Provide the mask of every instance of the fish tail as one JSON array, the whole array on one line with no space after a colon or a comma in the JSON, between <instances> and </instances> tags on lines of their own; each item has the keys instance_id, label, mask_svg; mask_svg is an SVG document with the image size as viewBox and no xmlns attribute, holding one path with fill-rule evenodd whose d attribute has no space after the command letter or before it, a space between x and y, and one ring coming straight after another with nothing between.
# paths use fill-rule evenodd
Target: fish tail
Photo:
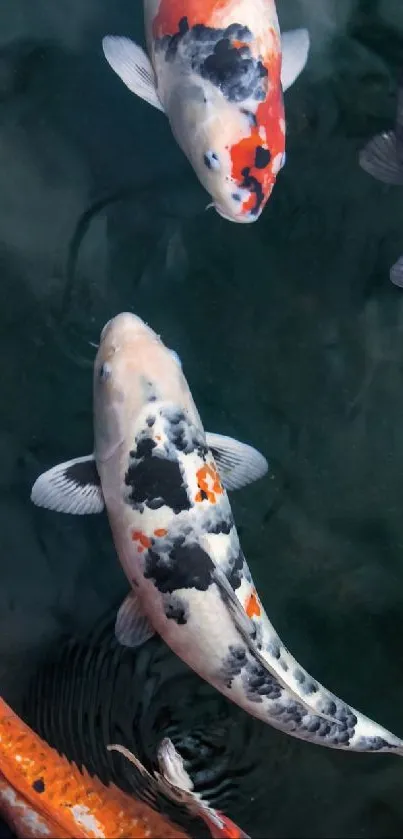
<instances>
[{"instance_id":1,"label":"fish tail","mask_svg":"<svg viewBox=\"0 0 403 839\"><path fill-rule=\"evenodd\" d=\"M108 750L116 750L126 757L140 772L153 788L164 794L174 802L185 806L190 814L195 815L202 819L208 826L212 839L251 839L248 835L225 815L211 807L207 801L194 791L192 781L186 769L182 758L169 738L164 738L158 749L158 760L160 772L154 772L154 777L148 772L135 755L124 747L116 744L107 746Z\"/></svg>"},{"instance_id":2,"label":"fish tail","mask_svg":"<svg viewBox=\"0 0 403 839\"><path fill-rule=\"evenodd\" d=\"M217 823L213 823L209 820L205 819L208 824L213 839L250 839L249 835L247 834L230 819L219 811L214 811L222 823L222 827L218 826Z\"/></svg>"}]
</instances>

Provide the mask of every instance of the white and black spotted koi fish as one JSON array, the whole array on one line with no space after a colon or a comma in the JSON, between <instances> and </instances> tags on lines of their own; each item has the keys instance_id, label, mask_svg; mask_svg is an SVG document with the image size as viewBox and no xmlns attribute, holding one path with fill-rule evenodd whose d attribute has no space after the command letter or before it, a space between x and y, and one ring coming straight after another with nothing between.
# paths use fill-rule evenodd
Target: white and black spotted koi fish
<instances>
[{"instance_id":1,"label":"white and black spotted koi fish","mask_svg":"<svg viewBox=\"0 0 403 839\"><path fill-rule=\"evenodd\" d=\"M361 168L378 180L387 184L403 186L403 73L402 71L398 88L397 107L395 126L393 130L377 135L370 140L359 155L359 161ZM403 254L390 269L390 281L397 286L403 289Z\"/></svg>"},{"instance_id":2,"label":"white and black spotted koi fish","mask_svg":"<svg viewBox=\"0 0 403 839\"><path fill-rule=\"evenodd\" d=\"M127 646L138 646L156 632L199 675L251 715L291 735L325 746L360 751L403 751L403 742L340 700L308 675L285 648L265 613L240 546L226 490L239 488L262 476L268 470L265 458L251 447L220 435L205 433L176 353L166 348L154 331L135 315L124 313L111 320L103 329L94 368L94 411L95 453L52 468L37 479L30 496L35 504L68 513L94 513L106 508L119 558L132 588L119 611L116 624L117 639Z\"/></svg>"},{"instance_id":3,"label":"white and black spotted koi fish","mask_svg":"<svg viewBox=\"0 0 403 839\"><path fill-rule=\"evenodd\" d=\"M106 36L103 40L103 50L108 63L132 92L166 113L175 139L191 163L200 181L212 198L214 207L221 216L235 222L253 222L258 218L272 191L277 175L285 162L285 126L283 91L290 87L305 66L309 49L309 35L306 29L292 30L281 38L274 0L143 0L148 57L142 48L126 37Z\"/></svg>"}]
</instances>

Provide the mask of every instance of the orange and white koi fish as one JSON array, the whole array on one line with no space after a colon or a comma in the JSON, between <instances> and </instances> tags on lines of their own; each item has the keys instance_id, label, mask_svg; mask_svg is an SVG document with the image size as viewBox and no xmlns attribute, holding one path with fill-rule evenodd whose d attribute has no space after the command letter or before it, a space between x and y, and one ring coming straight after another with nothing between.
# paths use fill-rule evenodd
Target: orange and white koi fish
<instances>
[{"instance_id":1,"label":"orange and white koi fish","mask_svg":"<svg viewBox=\"0 0 403 839\"><path fill-rule=\"evenodd\" d=\"M272 191L277 175L285 161L285 124L283 93L296 79L305 66L309 49L309 35L306 29L292 30L281 37L274 0L143 0L148 57L142 48L127 38L108 35L103 40L104 55L112 68L132 92L166 113L175 139L189 160L201 183L210 195L217 212L226 219L236 222L253 222L258 218Z\"/></svg>"},{"instance_id":2,"label":"orange and white koi fish","mask_svg":"<svg viewBox=\"0 0 403 839\"><path fill-rule=\"evenodd\" d=\"M167 818L155 812L146 804L130 797L113 785L105 787L100 780L79 769L47 744L36 734L0 698L0 811L19 837L50 837L54 839L97 837L108 839L132 837L139 839L164 836L170 839L185 839L186 834L171 824Z\"/></svg>"},{"instance_id":3,"label":"orange and white koi fish","mask_svg":"<svg viewBox=\"0 0 403 839\"><path fill-rule=\"evenodd\" d=\"M268 470L266 459L252 447L220 435L205 432L176 353L164 346L159 336L137 316L126 312L112 319L102 331L94 369L94 414L95 454L54 467L37 479L30 498L38 505L69 513L96 513L106 507L118 555L132 588L117 614L116 633L119 642L134 648L157 632L170 648L206 681L253 716L289 734L328 747L360 751L392 751L403 755L403 742L333 695L301 667L282 643L263 608L240 545L226 490L236 489L262 476Z\"/></svg>"},{"instance_id":4,"label":"orange and white koi fish","mask_svg":"<svg viewBox=\"0 0 403 839\"><path fill-rule=\"evenodd\" d=\"M47 744L36 734L0 698L0 812L20 839L38 839L45 836L54 839L81 839L87 838L113 839L187 839L185 833L145 803L129 796L113 784L107 787L98 779L79 769ZM182 804L190 814L202 818L209 828L213 839L248 839L245 833L229 819L209 806L207 802L193 792L193 784L183 765L181 758L169 740L163 740L158 753L161 774L155 773L155 780L134 756L128 753L145 780L145 785L151 792L158 791L176 803ZM113 748L126 752L118 746Z\"/></svg>"}]
</instances>

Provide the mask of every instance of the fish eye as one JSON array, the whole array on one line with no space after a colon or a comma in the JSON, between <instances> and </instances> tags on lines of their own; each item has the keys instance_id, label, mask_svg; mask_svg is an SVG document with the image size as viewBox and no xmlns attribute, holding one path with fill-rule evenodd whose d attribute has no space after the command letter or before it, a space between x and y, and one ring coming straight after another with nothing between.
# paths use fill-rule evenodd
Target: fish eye
<instances>
[{"instance_id":1,"label":"fish eye","mask_svg":"<svg viewBox=\"0 0 403 839\"><path fill-rule=\"evenodd\" d=\"M99 370L99 377L101 381L106 381L110 377L112 372L112 368L110 364L108 362L104 362L101 366Z\"/></svg>"},{"instance_id":2,"label":"fish eye","mask_svg":"<svg viewBox=\"0 0 403 839\"><path fill-rule=\"evenodd\" d=\"M182 364L179 356L174 350L170 350L169 349L170 353L179 366L182 367Z\"/></svg>"},{"instance_id":3,"label":"fish eye","mask_svg":"<svg viewBox=\"0 0 403 839\"><path fill-rule=\"evenodd\" d=\"M217 154L213 150L208 150L203 157L206 167L212 170L218 171L220 168L220 162Z\"/></svg>"}]
</instances>

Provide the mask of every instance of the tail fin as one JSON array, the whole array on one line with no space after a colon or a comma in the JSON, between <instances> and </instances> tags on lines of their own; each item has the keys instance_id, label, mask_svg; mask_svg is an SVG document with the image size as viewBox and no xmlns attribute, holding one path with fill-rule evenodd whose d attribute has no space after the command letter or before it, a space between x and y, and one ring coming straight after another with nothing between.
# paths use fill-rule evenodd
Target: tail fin
<instances>
[{"instance_id":1,"label":"tail fin","mask_svg":"<svg viewBox=\"0 0 403 839\"><path fill-rule=\"evenodd\" d=\"M194 791L193 783L184 766L184 761L169 738L164 738L159 747L157 756L160 772L154 772L154 777L148 772L138 759L126 747L116 744L106 746L109 751L114 750L119 752L135 765L139 772L159 791L176 803L184 805L192 815L202 818L209 828L212 839L251 839L240 828L227 817L211 807L199 794Z\"/></svg>"}]
</instances>

